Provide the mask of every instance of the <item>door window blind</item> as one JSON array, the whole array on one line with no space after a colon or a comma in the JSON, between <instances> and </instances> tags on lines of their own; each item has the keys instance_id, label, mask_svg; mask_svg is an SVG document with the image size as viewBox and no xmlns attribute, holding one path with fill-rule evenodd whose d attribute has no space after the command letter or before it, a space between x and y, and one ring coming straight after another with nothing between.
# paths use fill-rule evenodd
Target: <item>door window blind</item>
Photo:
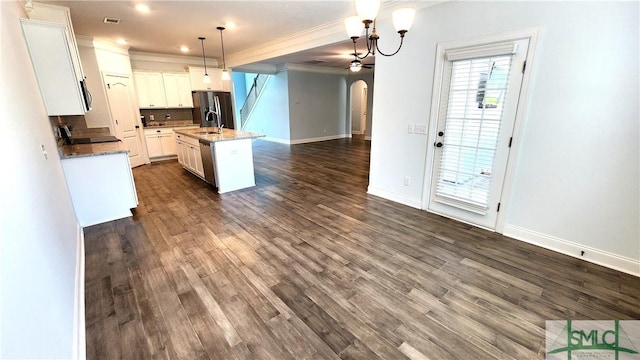
<instances>
[{"instance_id":1,"label":"door window blind","mask_svg":"<svg viewBox=\"0 0 640 360\"><path fill-rule=\"evenodd\" d=\"M457 203L473 211L481 212L487 209L494 162L504 105L504 98L508 85L508 78L512 57L509 47L505 46L500 55L461 59L451 61L451 77L449 82L443 143L436 190L436 200ZM469 56L449 56L448 58L464 58Z\"/></svg>"}]
</instances>

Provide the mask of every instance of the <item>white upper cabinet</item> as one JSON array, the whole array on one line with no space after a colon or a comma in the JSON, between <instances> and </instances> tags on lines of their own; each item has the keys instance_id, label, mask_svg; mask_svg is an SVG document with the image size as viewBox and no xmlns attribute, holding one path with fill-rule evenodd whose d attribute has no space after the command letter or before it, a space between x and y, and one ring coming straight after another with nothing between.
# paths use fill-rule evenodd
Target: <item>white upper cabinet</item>
<instances>
[{"instance_id":1,"label":"white upper cabinet","mask_svg":"<svg viewBox=\"0 0 640 360\"><path fill-rule=\"evenodd\" d=\"M167 106L164 83L163 78L161 73L149 72L144 72L134 71L133 73L136 90L138 98L139 107L147 109L150 108L166 108Z\"/></svg>"},{"instance_id":2,"label":"white upper cabinet","mask_svg":"<svg viewBox=\"0 0 640 360\"><path fill-rule=\"evenodd\" d=\"M188 73L172 73L141 71L133 71L133 74L140 108L145 109L170 108L193 108L193 104Z\"/></svg>"},{"instance_id":3,"label":"white upper cabinet","mask_svg":"<svg viewBox=\"0 0 640 360\"><path fill-rule=\"evenodd\" d=\"M191 94L190 80L188 74L170 73L162 73L163 77L167 103L167 107L172 108L193 108L193 102Z\"/></svg>"},{"instance_id":4,"label":"white upper cabinet","mask_svg":"<svg viewBox=\"0 0 640 360\"><path fill-rule=\"evenodd\" d=\"M84 115L86 111L90 109L90 95L84 86L84 79L78 54L75 44L70 43L70 39L75 38L66 25L35 20L21 19L22 28L43 101L48 115Z\"/></svg>"},{"instance_id":5,"label":"white upper cabinet","mask_svg":"<svg viewBox=\"0 0 640 360\"><path fill-rule=\"evenodd\" d=\"M224 81L222 79L222 70L215 68L207 68L207 72L212 82L209 84L204 83L203 80L205 73L204 67L197 67L189 66L189 73L191 81L191 89L194 91L202 90L221 91L231 91L230 80Z\"/></svg>"},{"instance_id":6,"label":"white upper cabinet","mask_svg":"<svg viewBox=\"0 0 640 360\"><path fill-rule=\"evenodd\" d=\"M32 7L28 14L28 18L32 20L38 20L60 24L66 26L70 53L73 61L75 70L78 77L81 80L85 78L83 70L81 65L79 53L70 14L69 8L61 6L32 2Z\"/></svg>"}]
</instances>

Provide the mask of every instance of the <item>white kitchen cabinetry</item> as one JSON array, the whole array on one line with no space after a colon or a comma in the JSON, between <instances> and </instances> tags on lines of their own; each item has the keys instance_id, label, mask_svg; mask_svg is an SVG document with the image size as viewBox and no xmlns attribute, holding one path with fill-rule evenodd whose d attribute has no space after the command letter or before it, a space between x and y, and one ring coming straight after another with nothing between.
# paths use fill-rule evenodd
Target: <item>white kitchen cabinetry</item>
<instances>
[{"instance_id":1,"label":"white kitchen cabinetry","mask_svg":"<svg viewBox=\"0 0 640 360\"><path fill-rule=\"evenodd\" d=\"M222 74L222 70L214 68L207 68L207 72L212 82L209 84L204 83L203 80L205 73L204 67L197 67L189 66L189 74L191 81L191 90L196 91L208 90L215 91L231 91L230 80L223 81L221 78Z\"/></svg>"},{"instance_id":2,"label":"white kitchen cabinetry","mask_svg":"<svg viewBox=\"0 0 640 360\"><path fill-rule=\"evenodd\" d=\"M91 99L86 99L82 88L84 79L74 37L66 25L35 20L21 19L22 28L38 83L41 95L48 115L84 115L88 108L86 101Z\"/></svg>"},{"instance_id":3,"label":"white kitchen cabinetry","mask_svg":"<svg viewBox=\"0 0 640 360\"><path fill-rule=\"evenodd\" d=\"M148 153L149 158L161 158L172 157L177 155L175 134L173 128L151 129L147 129L144 130Z\"/></svg>"},{"instance_id":4,"label":"white kitchen cabinetry","mask_svg":"<svg viewBox=\"0 0 640 360\"><path fill-rule=\"evenodd\" d=\"M132 216L131 209L137 207L138 203L135 185L129 161L128 154L123 152L111 154L68 158L61 160L62 165L78 222L83 227L89 226L126 217Z\"/></svg>"},{"instance_id":5,"label":"white kitchen cabinetry","mask_svg":"<svg viewBox=\"0 0 640 360\"><path fill-rule=\"evenodd\" d=\"M204 172L199 143L198 139L191 138L180 134L176 134L176 146L178 154L178 162L186 169L203 179L204 179Z\"/></svg>"},{"instance_id":6,"label":"white kitchen cabinetry","mask_svg":"<svg viewBox=\"0 0 640 360\"><path fill-rule=\"evenodd\" d=\"M185 73L184 74L172 73L162 73L165 88L167 107L170 108L193 108L193 102L191 94L191 89L189 75Z\"/></svg>"},{"instance_id":7,"label":"white kitchen cabinetry","mask_svg":"<svg viewBox=\"0 0 640 360\"><path fill-rule=\"evenodd\" d=\"M166 108L167 104L162 73L150 72L144 72L134 71L133 73L136 90L137 91L139 107L145 109Z\"/></svg>"}]
</instances>

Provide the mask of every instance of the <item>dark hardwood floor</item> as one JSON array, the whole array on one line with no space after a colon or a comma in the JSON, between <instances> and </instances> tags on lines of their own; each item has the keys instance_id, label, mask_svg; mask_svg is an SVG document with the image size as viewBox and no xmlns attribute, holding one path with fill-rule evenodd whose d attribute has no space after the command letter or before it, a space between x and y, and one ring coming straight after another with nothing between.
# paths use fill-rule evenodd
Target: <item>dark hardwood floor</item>
<instances>
[{"instance_id":1,"label":"dark hardwood floor","mask_svg":"<svg viewBox=\"0 0 640 360\"><path fill-rule=\"evenodd\" d=\"M88 359L404 359L544 359L545 319L640 319L640 279L366 194L370 146L360 138L290 146L260 141L253 142L257 187L222 195L182 169L176 161L166 161L133 169L140 202L134 217L86 228L86 305L87 355Z\"/></svg>"}]
</instances>

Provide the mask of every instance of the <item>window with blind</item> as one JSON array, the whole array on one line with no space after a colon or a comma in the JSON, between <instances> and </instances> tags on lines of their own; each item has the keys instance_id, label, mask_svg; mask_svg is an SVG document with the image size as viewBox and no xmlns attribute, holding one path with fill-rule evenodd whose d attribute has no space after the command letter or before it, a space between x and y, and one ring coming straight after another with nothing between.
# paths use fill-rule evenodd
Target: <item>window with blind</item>
<instances>
[{"instance_id":1,"label":"window with blind","mask_svg":"<svg viewBox=\"0 0 640 360\"><path fill-rule=\"evenodd\" d=\"M437 199L458 203L478 212L486 211L488 204L494 163L504 106L504 100L509 80L508 76L513 56L507 55L480 57L468 59L451 60L451 74L447 99L445 124L442 151L435 194Z\"/></svg>"}]
</instances>

